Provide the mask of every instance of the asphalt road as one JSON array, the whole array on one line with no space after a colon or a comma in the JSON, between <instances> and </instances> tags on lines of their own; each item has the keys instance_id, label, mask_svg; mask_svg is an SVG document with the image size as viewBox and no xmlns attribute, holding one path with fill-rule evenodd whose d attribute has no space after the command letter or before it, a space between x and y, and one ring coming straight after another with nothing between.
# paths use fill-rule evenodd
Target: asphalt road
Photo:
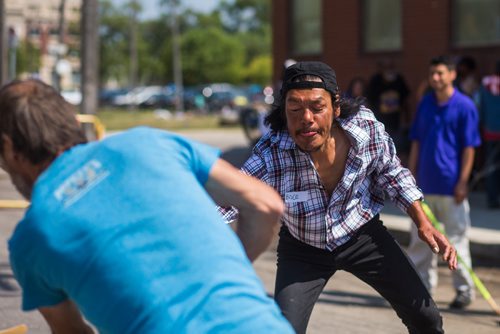
<instances>
[{"instance_id":1,"label":"asphalt road","mask_svg":"<svg viewBox=\"0 0 500 334\"><path fill-rule=\"evenodd\" d=\"M404 333L405 329L390 306L371 288L348 273L338 272L327 285L313 312L308 333L317 334L321 333L388 334ZM16 223L23 215L22 210L2 209L0 216L0 329L22 323L28 324L30 334L43 333L50 333L41 316L36 312L24 313L20 311L21 292L12 275L8 262L6 243ZM497 324L500 317L494 315L485 301L479 297L467 311L451 311L446 307L453 295L450 272L444 267L440 267L440 284L434 297L442 312L447 333L472 333L477 334L500 333L500 328ZM186 136L222 148L225 158L239 166L249 154L248 145L240 130L228 129L230 130L185 132ZM273 293L275 266L274 245L255 262L255 268L269 294ZM496 299L500 302L500 268L484 266L479 263L475 263L476 272ZM0 199L9 199L20 198L13 189L5 173L0 172Z\"/></svg>"}]
</instances>

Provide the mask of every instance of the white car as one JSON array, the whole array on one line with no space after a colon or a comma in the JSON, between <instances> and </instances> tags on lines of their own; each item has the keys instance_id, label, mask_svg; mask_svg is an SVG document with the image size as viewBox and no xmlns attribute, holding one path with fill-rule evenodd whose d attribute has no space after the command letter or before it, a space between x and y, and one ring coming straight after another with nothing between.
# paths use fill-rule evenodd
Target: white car
<instances>
[{"instance_id":1,"label":"white car","mask_svg":"<svg viewBox=\"0 0 500 334\"><path fill-rule=\"evenodd\" d=\"M64 90L66 91L61 91L61 94L66 101L74 105L80 105L82 101L82 94L80 90Z\"/></svg>"}]
</instances>

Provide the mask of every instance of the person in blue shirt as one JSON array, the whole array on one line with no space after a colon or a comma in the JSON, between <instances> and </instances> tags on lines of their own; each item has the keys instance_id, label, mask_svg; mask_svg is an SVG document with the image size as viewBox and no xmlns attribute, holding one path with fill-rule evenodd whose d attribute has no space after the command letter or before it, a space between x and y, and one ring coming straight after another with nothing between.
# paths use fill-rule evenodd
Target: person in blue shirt
<instances>
[{"instance_id":1,"label":"person in blue shirt","mask_svg":"<svg viewBox=\"0 0 500 334\"><path fill-rule=\"evenodd\" d=\"M468 184L474 160L475 148L480 145L479 114L472 100L454 87L453 82L456 76L455 65L449 58L441 56L431 60L429 70L429 82L433 91L424 96L419 105L410 133L412 143L409 166L424 194L425 199L439 221L443 223L450 241L456 248L458 253L470 268L471 264L468 234L470 227L470 207L467 199L468 191ZM437 259L418 238L418 232L413 227L408 252L428 289L433 292L438 283L437 268ZM475 297L473 282L467 270L459 262L458 269L452 274L456 297L450 304L451 308L463 308L469 305Z\"/></svg>"},{"instance_id":2,"label":"person in blue shirt","mask_svg":"<svg viewBox=\"0 0 500 334\"><path fill-rule=\"evenodd\" d=\"M102 333L293 333L292 329L275 304L266 294L250 262L266 249L276 231L278 220L283 209L281 198L272 188L240 172L219 158L218 150L165 131L146 128L136 128L107 138L99 142L87 143L70 105L51 87L37 80L11 82L0 90L0 163L20 193L32 203L9 240L10 261L13 271L23 290L22 310L39 309L54 333L93 333L90 323ZM214 204L231 205L242 211L235 233L223 222Z\"/></svg>"}]
</instances>

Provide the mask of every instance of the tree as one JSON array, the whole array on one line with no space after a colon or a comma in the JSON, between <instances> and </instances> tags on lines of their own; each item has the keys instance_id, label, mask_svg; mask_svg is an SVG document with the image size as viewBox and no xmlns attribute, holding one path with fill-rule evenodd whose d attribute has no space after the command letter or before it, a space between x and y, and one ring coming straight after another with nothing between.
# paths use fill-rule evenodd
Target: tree
<instances>
[{"instance_id":1,"label":"tree","mask_svg":"<svg viewBox=\"0 0 500 334\"><path fill-rule=\"evenodd\" d=\"M180 29L182 33L190 29L195 28L202 28L200 29L208 28L212 28L225 29L225 28L221 19L220 11L214 11L210 13L201 13L188 9L180 16Z\"/></svg>"},{"instance_id":2,"label":"tree","mask_svg":"<svg viewBox=\"0 0 500 334\"><path fill-rule=\"evenodd\" d=\"M99 64L98 51L99 46L98 25L99 20L98 13L98 0L87 0L82 3L81 8L82 17L81 22L81 28L82 34L81 39L82 47L81 58L82 62L81 73L81 83L82 101L80 107L80 112L84 114L96 114L98 105L98 85L99 81L98 72L98 62ZM94 138L95 132L86 125L85 130L89 138Z\"/></svg>"},{"instance_id":3,"label":"tree","mask_svg":"<svg viewBox=\"0 0 500 334\"><path fill-rule=\"evenodd\" d=\"M254 82L265 83L266 78L271 78L271 67L266 65L271 56L271 38L269 18L269 0L237 0L233 2L225 1L211 13L201 13L189 8L177 13L182 60L182 72L184 84L189 85L212 82L249 83ZM172 36L168 9L164 15L156 19L137 22L137 41L136 45L138 66L138 84L166 84L174 81ZM101 49L101 59L100 74L103 82L114 80L123 86L128 83L130 63L129 49L130 41L130 16L124 7L115 7L110 0L101 0L101 25L100 29ZM157 0L169 5L171 0ZM181 0L173 0L180 4Z\"/></svg>"},{"instance_id":4,"label":"tree","mask_svg":"<svg viewBox=\"0 0 500 334\"><path fill-rule=\"evenodd\" d=\"M41 64L40 58L41 56L40 50L36 47L27 39L20 42L19 46L17 49L16 73L19 77L19 75L25 73L35 73L39 71Z\"/></svg>"},{"instance_id":5,"label":"tree","mask_svg":"<svg viewBox=\"0 0 500 334\"><path fill-rule=\"evenodd\" d=\"M184 56L183 65L184 79L186 83L191 85L210 82L218 82L241 83L244 77L243 69L244 51L244 47L238 39L217 28L211 28L207 29L192 29L188 31L183 35L182 48L182 52Z\"/></svg>"},{"instance_id":6,"label":"tree","mask_svg":"<svg viewBox=\"0 0 500 334\"><path fill-rule=\"evenodd\" d=\"M137 85L138 69L138 16L141 11L141 5L135 0L130 0L126 5L126 9L128 13L130 19L129 28L129 67L129 87L133 88Z\"/></svg>"},{"instance_id":7,"label":"tree","mask_svg":"<svg viewBox=\"0 0 500 334\"><path fill-rule=\"evenodd\" d=\"M261 55L253 58L250 63L245 73L245 81L252 83L257 83L261 85L266 85L270 83L272 79L272 59L270 55Z\"/></svg>"},{"instance_id":8,"label":"tree","mask_svg":"<svg viewBox=\"0 0 500 334\"><path fill-rule=\"evenodd\" d=\"M139 58L139 76L143 82L151 84L164 84L173 80L172 65L172 53L171 36L169 33L168 21L163 18L146 21L141 24L139 34L140 36L138 48L139 55L144 55Z\"/></svg>"},{"instance_id":9,"label":"tree","mask_svg":"<svg viewBox=\"0 0 500 334\"><path fill-rule=\"evenodd\" d=\"M270 25L270 0L235 0L233 1L223 0L218 9L221 13L224 19L224 24L227 29L232 32L241 32L243 31L248 32L265 33L266 27Z\"/></svg>"},{"instance_id":10,"label":"tree","mask_svg":"<svg viewBox=\"0 0 500 334\"><path fill-rule=\"evenodd\" d=\"M245 47L245 64L247 65L256 57L265 55L267 56L271 56L271 35L270 30L264 33L244 32L240 32L235 34L237 38Z\"/></svg>"},{"instance_id":11,"label":"tree","mask_svg":"<svg viewBox=\"0 0 500 334\"><path fill-rule=\"evenodd\" d=\"M182 59L180 43L179 24L178 9L180 4L180 0L161 0L160 3L168 7L169 13L170 30L172 35L172 48L173 72L175 87L175 94L176 96L175 101L176 111L184 111L184 105L183 96L184 86L182 68Z\"/></svg>"},{"instance_id":12,"label":"tree","mask_svg":"<svg viewBox=\"0 0 500 334\"><path fill-rule=\"evenodd\" d=\"M258 79L260 83L266 84L260 80L271 79L272 67L265 65L267 60L271 59L271 36L270 13L270 0L235 0L233 1L223 0L218 9L223 20L222 21L225 29L229 32L237 34L237 38L242 42L245 47L245 68L249 69L252 65L254 69L250 75L247 69L246 81L249 82ZM265 72L259 75L254 71L258 67Z\"/></svg>"},{"instance_id":13,"label":"tree","mask_svg":"<svg viewBox=\"0 0 500 334\"><path fill-rule=\"evenodd\" d=\"M129 51L128 46L128 36L129 18L127 14L113 6L110 0L100 1L100 59L99 74L102 82L106 82L110 80L114 80L123 85L127 82L129 65L128 55Z\"/></svg>"}]
</instances>

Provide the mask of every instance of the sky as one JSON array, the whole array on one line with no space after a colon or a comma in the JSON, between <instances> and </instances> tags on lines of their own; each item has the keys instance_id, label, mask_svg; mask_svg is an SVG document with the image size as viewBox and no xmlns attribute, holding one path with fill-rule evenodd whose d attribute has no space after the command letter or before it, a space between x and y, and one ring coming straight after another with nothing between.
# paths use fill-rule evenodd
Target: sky
<instances>
[{"instance_id":1,"label":"sky","mask_svg":"<svg viewBox=\"0 0 500 334\"><path fill-rule=\"evenodd\" d=\"M220 1L221 0L181 0L183 4L187 7L193 8L197 11L208 12L215 8ZM143 12L140 18L148 19L157 17L159 12L158 8L159 8L158 4L159 0L139 0L143 8ZM112 0L113 3L117 4L121 4L126 2L129 0Z\"/></svg>"}]
</instances>

